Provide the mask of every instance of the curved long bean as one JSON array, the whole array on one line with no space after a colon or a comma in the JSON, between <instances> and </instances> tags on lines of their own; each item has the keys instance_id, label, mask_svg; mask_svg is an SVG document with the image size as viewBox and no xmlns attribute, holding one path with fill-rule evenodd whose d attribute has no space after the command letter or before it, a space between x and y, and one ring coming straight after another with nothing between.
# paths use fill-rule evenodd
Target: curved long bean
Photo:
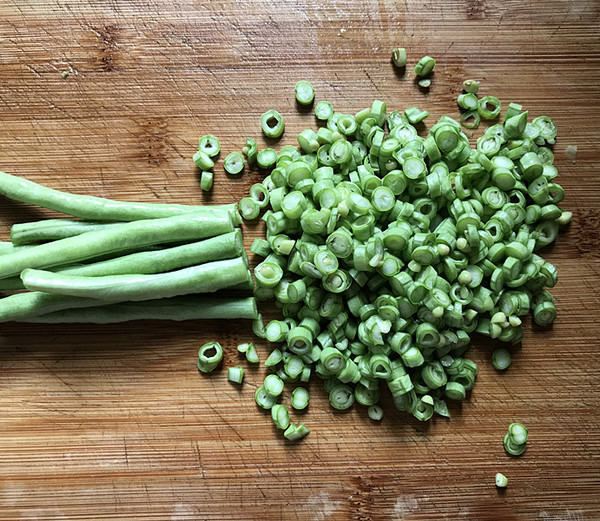
<instances>
[{"instance_id":1,"label":"curved long bean","mask_svg":"<svg viewBox=\"0 0 600 521\"><path fill-rule=\"evenodd\" d=\"M227 210L237 214L237 206L233 204L218 206L198 206L175 204L127 202L85 195L73 194L56 190L23 178L0 172L0 194L18 201L39 206L80 218L101 221L130 221L157 218L162 218L185 214L202 213L209 215L215 210Z\"/></svg>"},{"instance_id":2,"label":"curved long bean","mask_svg":"<svg viewBox=\"0 0 600 521\"><path fill-rule=\"evenodd\" d=\"M115 275L92 277L69 275L28 268L22 271L21 277L26 288L35 291L79 297L93 298L110 302L136 301L170 297L194 293L210 293L251 280L246 261L239 259L221 260L166 273L146 275Z\"/></svg>"},{"instance_id":3,"label":"curved long bean","mask_svg":"<svg viewBox=\"0 0 600 521\"><path fill-rule=\"evenodd\" d=\"M223 234L234 230L234 225L229 217L219 216L215 217L202 213L181 215L160 219L141 220L127 223L120 223L109 229L84 233L78 236L55 241L0 256L0 279L19 274L26 268L49 268L57 266L71 264L103 255L125 251L161 243L196 240Z\"/></svg>"}]
</instances>

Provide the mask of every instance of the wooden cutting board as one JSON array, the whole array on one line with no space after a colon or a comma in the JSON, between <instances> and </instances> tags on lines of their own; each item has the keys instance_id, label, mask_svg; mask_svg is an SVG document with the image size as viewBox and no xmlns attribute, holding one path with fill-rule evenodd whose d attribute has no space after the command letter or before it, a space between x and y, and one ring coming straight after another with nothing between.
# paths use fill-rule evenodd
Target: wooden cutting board
<instances>
[{"instance_id":1,"label":"wooden cutting board","mask_svg":"<svg viewBox=\"0 0 600 521\"><path fill-rule=\"evenodd\" d=\"M550 115L560 128L554 156L567 197L564 206L575 214L569 230L544 255L559 268L560 282L553 291L559 315L552 329L542 330L526 322L524 341L507 373L495 372L489 364L493 341L476 341L470 353L481 369L471 398L453 411L453 418L422 424L389 408L381 425L368 420L364 410L332 412L319 382L311 382L311 410L293 418L309 425L313 432L299 444L286 443L267 415L253 405L253 392L264 376L263 368L249 368L241 390L227 382L224 369L204 377L195 368L196 349L204 342L217 339L226 347L225 366L241 363L234 346L253 338L246 322L135 323L111 326L46 326L3 324L0 330L0 520L16 520L499 520L588 521L600 519L599 350L599 218L600 4L573 0L537 2L497 1L273 1L13 0L0 3L0 169L64 190L129 200L210 204L237 201L261 175L253 171L232 179L217 164L213 194L202 194L192 158L199 136L211 132L220 138L224 154L241 148L247 135L261 141L259 115L271 107L284 114L287 131L280 144L292 144L300 130L315 126L314 115L296 108L292 89L299 78L312 81L318 100L329 99L338 111L355 113L376 98L386 100L390 109L416 105L429 111L433 122L443 114L457 116L456 99L462 79L481 79L481 93L524 104L531 116ZM422 93L414 84L410 66L402 75L389 64L393 47L406 46L410 65L427 53L438 60L431 90ZM56 214L1 199L0 239L7 240L10 225ZM530 443L522 458L508 458L502 447L502 437L512 421L524 422L530 429ZM506 492L494 488L494 474L501 471L510 479ZM245 228L247 246L263 231L253 223ZM578 145L576 162L565 157L567 145ZM268 346L256 342L263 361Z\"/></svg>"}]
</instances>

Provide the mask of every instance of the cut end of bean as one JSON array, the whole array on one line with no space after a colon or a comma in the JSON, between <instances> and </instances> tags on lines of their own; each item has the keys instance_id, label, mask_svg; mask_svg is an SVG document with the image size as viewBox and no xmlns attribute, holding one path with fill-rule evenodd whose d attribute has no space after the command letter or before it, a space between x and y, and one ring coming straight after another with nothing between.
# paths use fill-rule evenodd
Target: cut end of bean
<instances>
[{"instance_id":1,"label":"cut end of bean","mask_svg":"<svg viewBox=\"0 0 600 521\"><path fill-rule=\"evenodd\" d=\"M506 488L508 483L508 479L505 475L501 473L497 473L495 476L495 486L499 488Z\"/></svg>"}]
</instances>

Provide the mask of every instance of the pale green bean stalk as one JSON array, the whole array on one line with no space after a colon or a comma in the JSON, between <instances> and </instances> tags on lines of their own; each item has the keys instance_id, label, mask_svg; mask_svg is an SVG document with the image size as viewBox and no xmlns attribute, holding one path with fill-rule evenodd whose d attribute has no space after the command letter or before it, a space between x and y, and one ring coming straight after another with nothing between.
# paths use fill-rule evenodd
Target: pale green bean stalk
<instances>
[{"instance_id":1,"label":"pale green bean stalk","mask_svg":"<svg viewBox=\"0 0 600 521\"><path fill-rule=\"evenodd\" d=\"M189 244L153 251L144 251L89 264L80 266L68 266L55 270L65 275L98 276L129 274L153 274L208 262L244 256L244 252L241 232L239 229L232 232ZM12 277L0 280L0 289L12 290L25 288L20 277Z\"/></svg>"},{"instance_id":2,"label":"pale green bean stalk","mask_svg":"<svg viewBox=\"0 0 600 521\"><path fill-rule=\"evenodd\" d=\"M0 172L0 193L14 200L47 208L73 216L98 221L130 221L148 219L162 218L186 214L202 213L209 216L215 209L226 209L237 215L237 206L233 204L221 206L199 206L172 204L125 202L84 195L72 194L55 190L25 179L2 172Z\"/></svg>"},{"instance_id":3,"label":"pale green bean stalk","mask_svg":"<svg viewBox=\"0 0 600 521\"><path fill-rule=\"evenodd\" d=\"M112 302L137 301L164 298L194 293L205 293L212 292L246 282L251 279L247 264L242 258L211 262L166 273L148 275L116 275L91 277L68 275L29 268L24 270L21 275L25 287L31 290L70 296L92 298Z\"/></svg>"},{"instance_id":4,"label":"pale green bean stalk","mask_svg":"<svg viewBox=\"0 0 600 521\"><path fill-rule=\"evenodd\" d=\"M160 219L142 220L119 224L110 229L84 233L84 234L28 248L0 256L0 279L20 274L25 268L51 268L56 266L72 264L103 255L112 254L161 243L196 240L223 234L234 230L234 224L230 218L221 216L217 217L202 213L181 215Z\"/></svg>"},{"instance_id":5,"label":"pale green bean stalk","mask_svg":"<svg viewBox=\"0 0 600 521\"><path fill-rule=\"evenodd\" d=\"M67 309L25 319L20 321L38 323L86 323L105 324L126 322L136 320L165 320L178 321L204 319L255 319L258 314L254 297L240 298L220 298L213 296L185 296L139 302L131 302L105 305L86 308Z\"/></svg>"}]
</instances>

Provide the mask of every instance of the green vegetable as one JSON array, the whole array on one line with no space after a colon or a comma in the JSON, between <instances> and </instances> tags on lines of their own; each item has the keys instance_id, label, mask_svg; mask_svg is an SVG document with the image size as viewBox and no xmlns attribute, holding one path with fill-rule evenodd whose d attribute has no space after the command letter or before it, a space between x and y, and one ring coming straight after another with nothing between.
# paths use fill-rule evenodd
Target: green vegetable
<instances>
[{"instance_id":1,"label":"green vegetable","mask_svg":"<svg viewBox=\"0 0 600 521\"><path fill-rule=\"evenodd\" d=\"M503 441L505 450L509 455L518 456L522 454L525 450L528 437L528 429L519 423L512 423L509 427L508 431L505 436Z\"/></svg>"},{"instance_id":2,"label":"green vegetable","mask_svg":"<svg viewBox=\"0 0 600 521\"><path fill-rule=\"evenodd\" d=\"M343 410L351 407L354 402L354 394L352 390L349 386L343 384L339 384L334 386L329 393L329 400L332 407L339 410Z\"/></svg>"},{"instance_id":3,"label":"green vegetable","mask_svg":"<svg viewBox=\"0 0 600 521\"><path fill-rule=\"evenodd\" d=\"M414 74L418 76L425 77L430 75L433 71L436 63L434 59L428 56L424 56L419 60L414 69Z\"/></svg>"},{"instance_id":4,"label":"green vegetable","mask_svg":"<svg viewBox=\"0 0 600 521\"><path fill-rule=\"evenodd\" d=\"M251 165L256 163L258 151L256 141L250 138L246 138L246 145L243 147L242 152L246 157L249 165Z\"/></svg>"},{"instance_id":5,"label":"green vegetable","mask_svg":"<svg viewBox=\"0 0 600 521\"><path fill-rule=\"evenodd\" d=\"M510 438L508 432L505 436L503 441L505 450L509 455L514 456L520 456L524 452L526 448L526 444L519 445L514 443Z\"/></svg>"},{"instance_id":6,"label":"green vegetable","mask_svg":"<svg viewBox=\"0 0 600 521\"><path fill-rule=\"evenodd\" d=\"M46 268L71 264L96 257L169 242L196 240L226 233L234 230L234 225L229 214L212 216L201 213L181 215L159 219L143 220L116 224L108 229L90 232L6 254L0 257L0 279L21 273L25 268Z\"/></svg>"},{"instance_id":7,"label":"green vegetable","mask_svg":"<svg viewBox=\"0 0 600 521\"><path fill-rule=\"evenodd\" d=\"M208 156L212 158L218 155L220 151L220 145L219 141L215 136L211 135L205 135L199 139L199 150L206 154Z\"/></svg>"},{"instance_id":8,"label":"green vegetable","mask_svg":"<svg viewBox=\"0 0 600 521\"><path fill-rule=\"evenodd\" d=\"M223 350L221 345L217 342L210 342L205 344L199 349L197 367L202 372L212 372L220 363L223 357Z\"/></svg>"},{"instance_id":9,"label":"green vegetable","mask_svg":"<svg viewBox=\"0 0 600 521\"><path fill-rule=\"evenodd\" d=\"M208 171L202 171L201 176L201 189L204 191L208 191L212 190L213 184L213 178L214 174L212 172Z\"/></svg>"},{"instance_id":10,"label":"green vegetable","mask_svg":"<svg viewBox=\"0 0 600 521\"><path fill-rule=\"evenodd\" d=\"M279 138L283 133L285 128L285 124L283 119L280 113L275 110L270 110L261 115L261 127L263 132L267 137L274 138Z\"/></svg>"},{"instance_id":11,"label":"green vegetable","mask_svg":"<svg viewBox=\"0 0 600 521\"><path fill-rule=\"evenodd\" d=\"M464 94L460 94L457 99L457 103L460 108L467 110L476 110L478 106L478 99L476 95L472 93L466 93Z\"/></svg>"},{"instance_id":12,"label":"green vegetable","mask_svg":"<svg viewBox=\"0 0 600 521\"><path fill-rule=\"evenodd\" d=\"M243 171L244 167L244 158L242 154L238 152L231 152L225 159L223 163L224 168L226 172L232 175L238 175Z\"/></svg>"},{"instance_id":13,"label":"green vegetable","mask_svg":"<svg viewBox=\"0 0 600 521\"><path fill-rule=\"evenodd\" d=\"M136 301L170 297L186 294L212 292L246 282L250 280L247 264L242 258L210 262L165 273L142 275L111 275L90 277L78 275L68 275L29 268L22 271L21 277L26 288L31 290L70 296L91 298L111 302Z\"/></svg>"},{"instance_id":14,"label":"green vegetable","mask_svg":"<svg viewBox=\"0 0 600 521\"><path fill-rule=\"evenodd\" d=\"M77 217L94 221L133 221L147 219L157 219L192 213L210 215L214 210L225 209L235 213L236 205L210 206L192 206L173 204L160 204L124 202L90 196L71 194L54 190L25 179L0 172L0 194L12 199L22 202L36 205Z\"/></svg>"},{"instance_id":15,"label":"green vegetable","mask_svg":"<svg viewBox=\"0 0 600 521\"><path fill-rule=\"evenodd\" d=\"M145 274L163 272L183 267L206 262L243 256L244 252L241 231L236 230L231 232L204 240L154 251L144 251L84 265L59 267L54 270L64 274L92 276L126 274ZM19 276L18 280L20 284L12 283L12 289L18 289L23 287ZM0 284L4 284L8 281L13 279L3 279Z\"/></svg>"},{"instance_id":16,"label":"green vegetable","mask_svg":"<svg viewBox=\"0 0 600 521\"><path fill-rule=\"evenodd\" d=\"M244 376L244 369L241 367L229 367L227 370L227 378L229 382L240 384L243 382Z\"/></svg>"},{"instance_id":17,"label":"green vegetable","mask_svg":"<svg viewBox=\"0 0 600 521\"><path fill-rule=\"evenodd\" d=\"M470 80L465 80L462 85L464 91L468 93L477 94L479 87L479 82L476 80L468 79Z\"/></svg>"},{"instance_id":18,"label":"green vegetable","mask_svg":"<svg viewBox=\"0 0 600 521\"><path fill-rule=\"evenodd\" d=\"M250 363L259 363L260 361L258 354L255 347L253 343L248 343L245 351L246 360ZM239 350L239 345L238 348Z\"/></svg>"},{"instance_id":19,"label":"green vegetable","mask_svg":"<svg viewBox=\"0 0 600 521\"><path fill-rule=\"evenodd\" d=\"M277 155L276 151L270 148L262 150L258 152L256 160L257 165L261 168L266 169L270 168L275 165L277 159Z\"/></svg>"},{"instance_id":20,"label":"green vegetable","mask_svg":"<svg viewBox=\"0 0 600 521\"><path fill-rule=\"evenodd\" d=\"M392 51L392 59L395 66L401 68L406 66L407 60L407 54L405 48L397 48Z\"/></svg>"},{"instance_id":21,"label":"green vegetable","mask_svg":"<svg viewBox=\"0 0 600 521\"><path fill-rule=\"evenodd\" d=\"M22 322L49 323L89 323L102 324L117 323L138 320L165 320L176 321L206 319L253 319L258 315L254 298L231 298L190 296L114 304L108 304L91 299L78 299L34 292L18 294L46 297L39 300L28 308L24 306L11 308L9 316L1 315L0 322L11 320ZM0 305L2 309L6 307L2 299ZM7 299L18 296L14 295L6 298Z\"/></svg>"},{"instance_id":22,"label":"green vegetable","mask_svg":"<svg viewBox=\"0 0 600 521\"><path fill-rule=\"evenodd\" d=\"M495 483L496 487L501 488L506 488L508 483L508 480L506 476L501 473L497 473L495 476Z\"/></svg>"},{"instance_id":23,"label":"green vegetable","mask_svg":"<svg viewBox=\"0 0 600 521\"><path fill-rule=\"evenodd\" d=\"M307 81L302 80L297 82L295 86L295 96L298 103L302 105L309 105L313 102L314 98L314 89L311 83Z\"/></svg>"},{"instance_id":24,"label":"green vegetable","mask_svg":"<svg viewBox=\"0 0 600 521\"><path fill-rule=\"evenodd\" d=\"M282 430L286 430L290 424L290 420L289 413L287 409L284 405L279 404L275 404L271 409L271 414L273 421L278 428Z\"/></svg>"},{"instance_id":25,"label":"green vegetable","mask_svg":"<svg viewBox=\"0 0 600 521\"><path fill-rule=\"evenodd\" d=\"M384 412L382 408L380 406L376 405L370 405L368 408L368 414L369 418L375 421L379 421L382 420Z\"/></svg>"},{"instance_id":26,"label":"green vegetable","mask_svg":"<svg viewBox=\"0 0 600 521\"><path fill-rule=\"evenodd\" d=\"M270 409L276 404L277 396L272 395L266 390L263 385L256 390L255 395L255 401L257 405L264 409Z\"/></svg>"},{"instance_id":27,"label":"green vegetable","mask_svg":"<svg viewBox=\"0 0 600 521\"><path fill-rule=\"evenodd\" d=\"M296 387L292 393L291 398L291 404L294 409L299 410L303 410L308 406L309 402L309 394L305 387Z\"/></svg>"},{"instance_id":28,"label":"green vegetable","mask_svg":"<svg viewBox=\"0 0 600 521\"><path fill-rule=\"evenodd\" d=\"M521 445L527 442L528 436L528 431L526 427L519 423L512 423L509 427L508 433L510 438L511 442L517 445Z\"/></svg>"},{"instance_id":29,"label":"green vegetable","mask_svg":"<svg viewBox=\"0 0 600 521\"><path fill-rule=\"evenodd\" d=\"M212 169L215 163L208 154L201 150L199 150L194 154L193 159L194 163L199 169L203 171Z\"/></svg>"},{"instance_id":30,"label":"green vegetable","mask_svg":"<svg viewBox=\"0 0 600 521\"><path fill-rule=\"evenodd\" d=\"M266 325L265 332L265 336L268 341L273 342L279 342L284 340L290 328L287 323L283 321L273 320Z\"/></svg>"},{"instance_id":31,"label":"green vegetable","mask_svg":"<svg viewBox=\"0 0 600 521\"><path fill-rule=\"evenodd\" d=\"M256 219L259 215L260 211L260 207L256 200L250 197L246 197L239 201L239 210L242 217L247 220L251 220Z\"/></svg>"},{"instance_id":32,"label":"green vegetable","mask_svg":"<svg viewBox=\"0 0 600 521\"><path fill-rule=\"evenodd\" d=\"M504 370L508 368L511 362L512 358L511 354L508 350L503 348L499 348L494 351L492 355L492 365L495 369L500 371Z\"/></svg>"},{"instance_id":33,"label":"green vegetable","mask_svg":"<svg viewBox=\"0 0 600 521\"><path fill-rule=\"evenodd\" d=\"M115 223L111 223L91 221L83 221L67 219L48 219L40 221L27 223L20 223L14 224L11 228L11 240L14 245L18 246L33 243L51 241L76 236L91 231L96 231L108 229L114 227Z\"/></svg>"},{"instance_id":34,"label":"green vegetable","mask_svg":"<svg viewBox=\"0 0 600 521\"><path fill-rule=\"evenodd\" d=\"M125 274L150 274L169 271L184 267L207 262L243 256L244 252L242 238L240 230L235 231L200 241L159 250L140 252L79 266L71 266L59 267L55 269L64 275L93 276L99 276ZM20 289L24 287L20 277L10 278L0 280L0 285L12 289Z\"/></svg>"},{"instance_id":35,"label":"green vegetable","mask_svg":"<svg viewBox=\"0 0 600 521\"><path fill-rule=\"evenodd\" d=\"M486 96L478 100L478 105L477 109L481 119L486 120L492 120L498 117L501 110L501 104L498 98L491 96Z\"/></svg>"},{"instance_id":36,"label":"green vegetable","mask_svg":"<svg viewBox=\"0 0 600 521\"><path fill-rule=\"evenodd\" d=\"M321 101L316 104L315 109L315 117L319 120L323 121L327 121L332 115L334 111L332 106L330 102L325 101Z\"/></svg>"},{"instance_id":37,"label":"green vegetable","mask_svg":"<svg viewBox=\"0 0 600 521\"><path fill-rule=\"evenodd\" d=\"M265 378L263 386L266 392L271 395L277 397L283 392L284 384L280 377L274 374L270 374Z\"/></svg>"},{"instance_id":38,"label":"green vegetable","mask_svg":"<svg viewBox=\"0 0 600 521\"><path fill-rule=\"evenodd\" d=\"M284 435L288 440L293 441L297 441L305 436L310 433L310 430L303 424L298 425L290 424L290 426L285 430Z\"/></svg>"},{"instance_id":39,"label":"green vegetable","mask_svg":"<svg viewBox=\"0 0 600 521\"><path fill-rule=\"evenodd\" d=\"M447 400L463 400L474 386L478 371L476 364L464 356L473 332L515 344L522 339L522 316L530 312L541 325L553 321L556 309L546 288L556 285L556 269L539 255L539 250L556 239L561 222L568 222L569 215L559 208L565 193L554 181L557 173L541 132L553 141L551 122L527 123L528 114L512 106L505 121L487 128L473 149L459 122L445 115L428 127L428 134L421 137L415 126L429 114L415 106L388 114L385 102L376 99L371 106L355 114L333 113L323 104L328 124L317 131L305 128L298 136L298 147L285 146L267 159L272 169L262 185L269 195L265 206L266 242L252 247L265 258L255 269L255 298L276 300L284 319L268 323L267 338L279 343L266 362L281 383L307 382L313 372L322 379L333 407L343 410L358 402L373 419L380 420L383 413L378 404L382 390L389 389L395 406L424 422L436 414L449 417ZM491 97L476 99L477 82L469 82L459 104L467 109L460 120L468 127L500 113L500 102ZM512 440L510 451L525 450ZM290 425L287 430L292 436L297 427Z\"/></svg>"}]
</instances>

